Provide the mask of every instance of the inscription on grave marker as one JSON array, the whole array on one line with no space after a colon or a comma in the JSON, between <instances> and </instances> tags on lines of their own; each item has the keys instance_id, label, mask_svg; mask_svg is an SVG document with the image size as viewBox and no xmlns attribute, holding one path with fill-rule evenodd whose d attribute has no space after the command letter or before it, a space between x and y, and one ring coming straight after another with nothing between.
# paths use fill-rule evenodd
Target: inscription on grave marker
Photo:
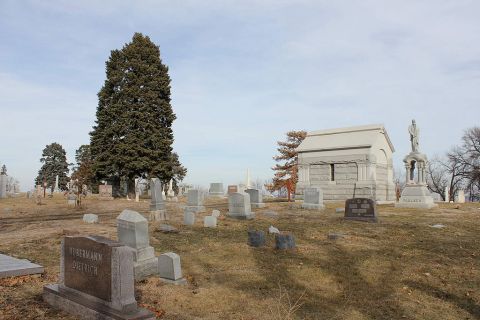
<instances>
[{"instance_id":1,"label":"inscription on grave marker","mask_svg":"<svg viewBox=\"0 0 480 320\"><path fill-rule=\"evenodd\" d=\"M111 301L111 252L113 246L120 246L120 244L105 238L99 237L66 237L65 239L63 251L65 267L64 280L66 286L85 293L89 294L106 301Z\"/></svg>"},{"instance_id":2,"label":"inscription on grave marker","mask_svg":"<svg viewBox=\"0 0 480 320\"><path fill-rule=\"evenodd\" d=\"M367 198L355 198L346 200L345 207L345 214L344 218L346 219L355 220L368 221L377 222L376 206L376 202L371 199Z\"/></svg>"}]
</instances>

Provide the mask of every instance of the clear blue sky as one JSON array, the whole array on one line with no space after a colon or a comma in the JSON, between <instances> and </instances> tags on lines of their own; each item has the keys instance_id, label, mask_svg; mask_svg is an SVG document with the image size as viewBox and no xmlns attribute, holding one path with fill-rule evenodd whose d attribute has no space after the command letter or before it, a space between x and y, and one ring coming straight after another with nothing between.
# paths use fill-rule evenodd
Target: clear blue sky
<instances>
[{"instance_id":1,"label":"clear blue sky","mask_svg":"<svg viewBox=\"0 0 480 320\"><path fill-rule=\"evenodd\" d=\"M189 172L185 182L206 185L211 182L237 183L245 179L245 172L248 167L254 180L271 178L275 144L289 130L314 130L377 123L384 123L396 149L395 167L402 168L401 158L409 151L408 125L413 117L421 129L420 148L430 156L443 153L459 142L464 129L480 124L480 1L446 1L284 1L278 0L236 1L15 1L0 0L0 164L6 164L10 175L19 178L23 191L30 188L39 168L42 149L51 142L63 144L72 163L76 148L89 142L89 132L94 122L98 92L105 78L105 63L112 49L121 48L137 31L147 35L160 47L162 60L169 67L172 80L172 104L178 119L174 122L175 148Z\"/></svg>"}]
</instances>

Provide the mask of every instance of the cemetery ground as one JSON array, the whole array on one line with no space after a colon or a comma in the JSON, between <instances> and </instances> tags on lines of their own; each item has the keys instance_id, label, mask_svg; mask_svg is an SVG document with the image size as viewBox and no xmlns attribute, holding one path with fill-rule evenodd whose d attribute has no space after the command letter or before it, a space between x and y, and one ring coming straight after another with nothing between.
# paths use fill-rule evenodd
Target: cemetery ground
<instances>
[{"instance_id":1,"label":"cemetery ground","mask_svg":"<svg viewBox=\"0 0 480 320\"><path fill-rule=\"evenodd\" d=\"M180 206L186 201L182 197L178 203L166 203L170 218L168 224L178 228L179 233L163 233L157 230L160 222L150 223L150 242L158 254L171 251L180 254L184 277L189 281L185 286L167 285L154 276L136 284L136 297L140 305L153 311L163 319L480 319L480 203L442 204L431 210L400 209L389 205L378 205L379 223L371 223L343 220L343 213L337 213L334 208L343 207L343 203L327 203L324 211L301 210L299 204L268 201L266 208L254 209L257 218L247 221L237 221L226 217L227 199L206 199L207 212L198 214L194 227L183 226L183 211ZM60 194L51 199L43 199L43 205L36 205L32 199L20 198L1 200L0 205L0 252L16 257L28 259L45 267L44 275L0 279L0 319L75 319L67 314L53 309L42 300L42 286L58 282L61 238L65 235L82 234L97 234L116 239L116 218L125 207L137 211L148 217L149 198L137 203L123 199L100 201L93 197L84 200L82 209L67 207L66 202ZM273 235L267 235L267 246L258 249L247 246L247 229L252 228L267 231L270 225L295 234L297 249L290 251L277 251L273 249ZM218 209L223 213L216 228L203 228L203 217L213 210ZM84 213L99 214L99 224L84 224L81 219ZM327 239L328 233L339 233L345 236L335 240ZM443 228L430 227L441 223Z\"/></svg>"}]
</instances>

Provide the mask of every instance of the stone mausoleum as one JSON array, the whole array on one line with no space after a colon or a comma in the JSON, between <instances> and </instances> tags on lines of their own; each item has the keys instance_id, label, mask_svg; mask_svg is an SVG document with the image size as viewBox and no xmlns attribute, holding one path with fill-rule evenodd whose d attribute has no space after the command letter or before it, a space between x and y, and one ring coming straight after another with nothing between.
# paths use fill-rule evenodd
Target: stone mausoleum
<instances>
[{"instance_id":1,"label":"stone mausoleum","mask_svg":"<svg viewBox=\"0 0 480 320\"><path fill-rule=\"evenodd\" d=\"M370 198L380 202L393 202L395 198L395 186L393 180L393 166L392 155L395 150L383 125L369 125L325 130L309 132L304 140L297 149L298 153L298 173L299 179L296 190L296 199L302 199L305 187L318 187L322 189L324 200L329 201L344 200L356 197Z\"/></svg>"}]
</instances>

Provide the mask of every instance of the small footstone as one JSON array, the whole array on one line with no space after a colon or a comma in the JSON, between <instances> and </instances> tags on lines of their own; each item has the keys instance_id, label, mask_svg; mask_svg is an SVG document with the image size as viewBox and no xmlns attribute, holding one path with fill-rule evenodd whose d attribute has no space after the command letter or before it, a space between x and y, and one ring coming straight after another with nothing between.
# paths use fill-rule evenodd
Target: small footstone
<instances>
[{"instance_id":1,"label":"small footstone","mask_svg":"<svg viewBox=\"0 0 480 320\"><path fill-rule=\"evenodd\" d=\"M260 230L249 230L248 233L248 245L254 247L260 247L265 245L265 232Z\"/></svg>"},{"instance_id":2,"label":"small footstone","mask_svg":"<svg viewBox=\"0 0 480 320\"><path fill-rule=\"evenodd\" d=\"M185 210L184 215L184 224L187 225L194 225L195 221L195 212L192 212L188 210Z\"/></svg>"},{"instance_id":3,"label":"small footstone","mask_svg":"<svg viewBox=\"0 0 480 320\"><path fill-rule=\"evenodd\" d=\"M292 234L288 232L284 232L279 234L275 234L275 249L292 249L296 247L295 244L295 240L293 234Z\"/></svg>"},{"instance_id":4,"label":"small footstone","mask_svg":"<svg viewBox=\"0 0 480 320\"><path fill-rule=\"evenodd\" d=\"M221 213L219 210L213 210L211 215L217 218L220 217Z\"/></svg>"},{"instance_id":5,"label":"small footstone","mask_svg":"<svg viewBox=\"0 0 480 320\"><path fill-rule=\"evenodd\" d=\"M336 240L342 238L346 237L345 236L345 234L341 233L328 233L327 238L330 240Z\"/></svg>"},{"instance_id":6,"label":"small footstone","mask_svg":"<svg viewBox=\"0 0 480 320\"><path fill-rule=\"evenodd\" d=\"M87 223L98 223L98 216L94 214L84 214L83 219L84 222Z\"/></svg>"},{"instance_id":7,"label":"small footstone","mask_svg":"<svg viewBox=\"0 0 480 320\"><path fill-rule=\"evenodd\" d=\"M436 225L432 225L429 227L436 228L440 228L438 229L442 228L445 228L445 225L441 224L434 224Z\"/></svg>"},{"instance_id":8,"label":"small footstone","mask_svg":"<svg viewBox=\"0 0 480 320\"><path fill-rule=\"evenodd\" d=\"M336 208L335 211L337 213L344 213L345 212L345 208Z\"/></svg>"},{"instance_id":9,"label":"small footstone","mask_svg":"<svg viewBox=\"0 0 480 320\"><path fill-rule=\"evenodd\" d=\"M0 254L0 278L11 277L41 273L45 272L43 266L36 264L32 263L27 260L14 258L6 255Z\"/></svg>"},{"instance_id":10,"label":"small footstone","mask_svg":"<svg viewBox=\"0 0 480 320\"><path fill-rule=\"evenodd\" d=\"M274 211L265 211L267 212L263 212L263 216L264 215L271 218L278 218L278 213Z\"/></svg>"},{"instance_id":11,"label":"small footstone","mask_svg":"<svg viewBox=\"0 0 480 320\"><path fill-rule=\"evenodd\" d=\"M177 233L179 232L177 228L174 227L166 224L162 224L156 229L159 231L165 233Z\"/></svg>"}]
</instances>

